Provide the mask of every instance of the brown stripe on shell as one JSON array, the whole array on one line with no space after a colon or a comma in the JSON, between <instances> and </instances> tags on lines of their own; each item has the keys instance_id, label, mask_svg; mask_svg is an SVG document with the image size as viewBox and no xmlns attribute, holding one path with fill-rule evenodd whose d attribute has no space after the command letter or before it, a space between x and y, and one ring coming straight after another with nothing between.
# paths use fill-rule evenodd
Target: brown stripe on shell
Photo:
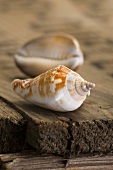
<instances>
[{"instance_id":1,"label":"brown stripe on shell","mask_svg":"<svg viewBox=\"0 0 113 170\"><path fill-rule=\"evenodd\" d=\"M61 66L58 67L54 69L52 69L49 71L45 73L40 75L38 90L41 97L51 96L55 94L53 93L56 93L64 87L66 82L66 77L67 75L71 70L66 67L61 65ZM55 91L56 92L52 92L50 88L50 84L51 84L55 83L55 80L57 80L60 79L61 81L60 83L56 83ZM46 89L46 94L44 91L44 86ZM54 81L50 79L53 77L54 77ZM44 80L46 77L46 83Z\"/></svg>"},{"instance_id":2,"label":"brown stripe on shell","mask_svg":"<svg viewBox=\"0 0 113 170\"><path fill-rule=\"evenodd\" d=\"M63 100L61 98L60 100L60 104L62 105L63 104Z\"/></svg>"},{"instance_id":3,"label":"brown stripe on shell","mask_svg":"<svg viewBox=\"0 0 113 170\"><path fill-rule=\"evenodd\" d=\"M71 89L68 89L69 92L71 96L72 96L76 95L74 94L78 92L75 91L75 88Z\"/></svg>"},{"instance_id":4,"label":"brown stripe on shell","mask_svg":"<svg viewBox=\"0 0 113 170\"><path fill-rule=\"evenodd\" d=\"M60 67L55 68L57 71L58 73L59 71L63 73L67 73L68 74L71 70L72 72L72 70L62 65L58 66Z\"/></svg>"},{"instance_id":5,"label":"brown stripe on shell","mask_svg":"<svg viewBox=\"0 0 113 170\"><path fill-rule=\"evenodd\" d=\"M16 79L16 81L15 79L12 83L13 88L14 92L19 86L20 88L22 84L21 81Z\"/></svg>"},{"instance_id":6,"label":"brown stripe on shell","mask_svg":"<svg viewBox=\"0 0 113 170\"><path fill-rule=\"evenodd\" d=\"M38 86L38 90L41 97L52 96L53 93L50 88L50 84L52 83L51 80L51 76L52 74L48 72L50 74L44 74L40 75L39 83ZM44 86L46 89L46 94L44 91ZM44 80L46 77L46 83Z\"/></svg>"},{"instance_id":7,"label":"brown stripe on shell","mask_svg":"<svg viewBox=\"0 0 113 170\"><path fill-rule=\"evenodd\" d=\"M18 80L14 80L12 84L14 92L17 88L20 88L21 92L19 93L22 94L25 89L28 89L28 93L23 96L24 99L25 97L25 99L30 97L32 94L32 85L33 79L20 80L16 79Z\"/></svg>"},{"instance_id":8,"label":"brown stripe on shell","mask_svg":"<svg viewBox=\"0 0 113 170\"><path fill-rule=\"evenodd\" d=\"M29 85L29 89L28 93L23 96L25 99L30 98L28 97L32 96L33 92L32 94L32 89Z\"/></svg>"}]
</instances>

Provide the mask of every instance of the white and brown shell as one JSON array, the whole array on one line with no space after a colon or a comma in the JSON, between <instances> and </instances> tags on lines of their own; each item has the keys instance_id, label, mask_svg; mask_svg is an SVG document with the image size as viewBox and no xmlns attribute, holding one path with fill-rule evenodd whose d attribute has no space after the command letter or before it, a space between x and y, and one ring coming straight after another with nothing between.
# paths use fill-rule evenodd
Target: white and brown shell
<instances>
[{"instance_id":1,"label":"white and brown shell","mask_svg":"<svg viewBox=\"0 0 113 170\"><path fill-rule=\"evenodd\" d=\"M63 112L68 111L72 111L80 107L86 98L86 96L90 94L90 90L95 86L95 84L85 81L80 75L66 67L62 65L59 66L44 73L40 75L35 78L30 79L22 80L17 79L12 82L12 85L13 89L18 95L26 100L42 107L57 111Z\"/></svg>"},{"instance_id":2,"label":"white and brown shell","mask_svg":"<svg viewBox=\"0 0 113 170\"><path fill-rule=\"evenodd\" d=\"M21 48L20 48L15 56L15 61L17 66L25 73L31 77L34 77L45 72L46 71L59 65L64 65L71 69L76 71L80 65L82 65L84 60L83 55L79 46L79 44L77 40L72 36L67 34L61 33L57 34L53 33L55 34L49 34L38 37L38 38L31 41L26 44Z\"/></svg>"}]
</instances>

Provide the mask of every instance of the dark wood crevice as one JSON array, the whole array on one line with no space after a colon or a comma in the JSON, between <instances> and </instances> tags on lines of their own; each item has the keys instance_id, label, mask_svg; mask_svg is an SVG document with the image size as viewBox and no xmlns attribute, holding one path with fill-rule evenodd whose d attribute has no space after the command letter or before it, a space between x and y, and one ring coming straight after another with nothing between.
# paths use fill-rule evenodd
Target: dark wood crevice
<instances>
[{"instance_id":1,"label":"dark wood crevice","mask_svg":"<svg viewBox=\"0 0 113 170\"><path fill-rule=\"evenodd\" d=\"M74 150L74 154L78 154L87 153L94 154L96 153L100 154L104 153L113 152L113 133L112 135L113 127L113 120L93 120L93 121L81 123L78 124L78 123L74 125L72 129L72 133L74 141L72 147L72 153Z\"/></svg>"},{"instance_id":2,"label":"dark wood crevice","mask_svg":"<svg viewBox=\"0 0 113 170\"><path fill-rule=\"evenodd\" d=\"M13 152L21 151L23 147L25 139L25 136L26 122L18 111L19 109L7 100L4 98L0 96L0 153L4 153Z\"/></svg>"},{"instance_id":3,"label":"dark wood crevice","mask_svg":"<svg viewBox=\"0 0 113 170\"><path fill-rule=\"evenodd\" d=\"M38 120L37 122L36 120L32 118L23 111L13 104L7 100L2 97L0 97L1 100L3 101L9 106L24 117L24 123L26 119L27 124L26 133L22 128L24 138L21 139L19 134L19 140L20 138L22 144L24 143L24 139L26 135L26 141L32 146L40 153L48 153L62 155L67 155L67 158L68 157L75 155L91 153L92 155L96 153L100 154L103 153L108 153L113 151L113 133L112 135L113 127L113 120L109 119L105 120L98 119L100 120L81 121L81 122L73 120L70 113L64 116L65 113L52 113L54 117L56 114L56 120L52 121ZM6 150L0 152L6 152L8 151L8 147L6 144ZM10 151L13 152L19 150L13 150L12 146ZM21 144L18 149L22 150L22 148ZM22 124L20 120L17 125ZM3 141L4 141L5 140L5 136L1 135L3 136ZM13 127L12 123L9 126ZM7 124L7 120L5 119L6 124ZM10 145L10 141L9 139L9 144L7 145ZM2 148L3 148L4 144L2 147L2 142L1 144ZM2 122L3 124L3 119Z\"/></svg>"},{"instance_id":4,"label":"dark wood crevice","mask_svg":"<svg viewBox=\"0 0 113 170\"><path fill-rule=\"evenodd\" d=\"M0 95L5 98L0 97L1 108L0 111L0 141L2 141L2 145L0 145L0 152L4 153L9 152L18 152L20 153L4 154L0 155L0 163L5 170L17 170L53 169L64 170L65 168L75 170L98 170L113 169L113 122L113 74L113 48L111 47L113 43L112 24L113 12L112 8L113 4L111 0L101 2L97 0L95 0L96 6L94 6L94 0L84 0L83 4L81 0L72 1L64 0L60 1L44 0L35 1L31 4L25 0L21 3L17 1L11 3L6 0L0 1L0 17L1 21L0 34L1 39L0 48ZM72 35L76 37L80 44L81 49L86 55L84 65L77 71L81 76L88 81L94 82L96 86L91 92L91 94L85 101L81 107L75 111L66 113L61 113L52 111L35 106L23 100L12 91L10 84L16 78L24 79L27 78L15 65L13 58L14 53L27 42L45 33L57 32L61 32L61 31ZM31 153L27 147L27 151L20 152L24 146L24 140L35 149ZM94 11L98 5L99 10ZM45 152L52 155L44 155ZM49 5L51 10L46 7Z\"/></svg>"}]
</instances>

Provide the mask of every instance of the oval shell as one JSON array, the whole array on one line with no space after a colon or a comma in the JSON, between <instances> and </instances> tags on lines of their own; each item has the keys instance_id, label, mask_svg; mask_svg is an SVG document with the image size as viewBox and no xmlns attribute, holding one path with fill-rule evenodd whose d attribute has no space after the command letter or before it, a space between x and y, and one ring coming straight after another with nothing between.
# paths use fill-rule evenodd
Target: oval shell
<instances>
[{"instance_id":1,"label":"oval shell","mask_svg":"<svg viewBox=\"0 0 113 170\"><path fill-rule=\"evenodd\" d=\"M15 60L16 64L23 72L32 77L34 77L40 74L45 72L50 69L58 66L59 65L64 65L73 70L77 70L80 65L82 65L84 60L83 55L80 49L78 41L72 36L67 34L60 33L58 34L50 34L44 35L33 40L27 43L22 47L20 48L15 56Z\"/></svg>"},{"instance_id":2,"label":"oval shell","mask_svg":"<svg viewBox=\"0 0 113 170\"><path fill-rule=\"evenodd\" d=\"M49 109L62 112L68 111L72 111L80 107L85 99L86 99L87 94L88 96L90 91L95 85L92 83L90 83L84 80L80 75L75 72L64 66L61 65L44 73L40 75L35 78L25 80L21 80L17 79L12 82L12 85L13 89L18 95L26 100L31 102L39 106Z\"/></svg>"}]
</instances>

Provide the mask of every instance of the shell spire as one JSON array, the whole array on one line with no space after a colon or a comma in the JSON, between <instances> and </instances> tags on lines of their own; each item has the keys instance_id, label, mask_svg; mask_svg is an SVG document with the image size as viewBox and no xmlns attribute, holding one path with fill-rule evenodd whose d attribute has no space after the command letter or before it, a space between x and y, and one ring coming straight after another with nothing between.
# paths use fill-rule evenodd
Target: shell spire
<instances>
[{"instance_id":1,"label":"shell spire","mask_svg":"<svg viewBox=\"0 0 113 170\"><path fill-rule=\"evenodd\" d=\"M95 87L95 84L90 82L82 82L82 86L81 87L84 92L88 92L90 90Z\"/></svg>"},{"instance_id":2,"label":"shell spire","mask_svg":"<svg viewBox=\"0 0 113 170\"><path fill-rule=\"evenodd\" d=\"M86 81L77 73L62 65L59 66L44 73L34 78L23 80L15 79L12 83L13 90L21 97L28 101L33 103L39 106L49 109L62 112L68 111L72 111L80 107L86 98L87 95L89 95L91 89L95 87L95 84Z\"/></svg>"}]
</instances>

